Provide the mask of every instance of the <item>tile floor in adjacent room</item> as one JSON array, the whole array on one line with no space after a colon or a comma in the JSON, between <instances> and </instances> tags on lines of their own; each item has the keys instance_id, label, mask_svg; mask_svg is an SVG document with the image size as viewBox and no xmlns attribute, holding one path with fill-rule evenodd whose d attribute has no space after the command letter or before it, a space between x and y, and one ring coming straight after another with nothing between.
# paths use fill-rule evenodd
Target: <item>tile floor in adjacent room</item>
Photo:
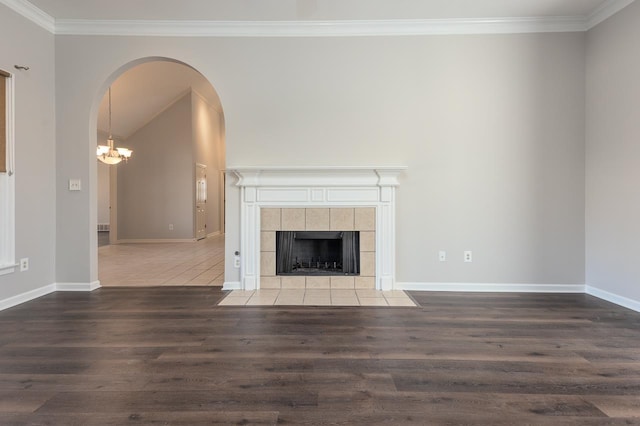
<instances>
[{"instance_id":1,"label":"tile floor in adjacent room","mask_svg":"<svg viewBox=\"0 0 640 426\"><path fill-rule=\"evenodd\" d=\"M105 245L98 248L99 278L102 286L122 286L131 287L154 286L222 286L224 279L224 236L220 235L193 242L130 244Z\"/></svg>"},{"instance_id":2,"label":"tile floor in adjacent room","mask_svg":"<svg viewBox=\"0 0 640 426\"><path fill-rule=\"evenodd\" d=\"M413 307L417 306L411 298L403 291L392 291L336 289L330 290L311 289L305 290L285 289L281 290L275 289L264 289L262 290L249 291L235 290L230 292L218 305L225 306L390 306Z\"/></svg>"}]
</instances>

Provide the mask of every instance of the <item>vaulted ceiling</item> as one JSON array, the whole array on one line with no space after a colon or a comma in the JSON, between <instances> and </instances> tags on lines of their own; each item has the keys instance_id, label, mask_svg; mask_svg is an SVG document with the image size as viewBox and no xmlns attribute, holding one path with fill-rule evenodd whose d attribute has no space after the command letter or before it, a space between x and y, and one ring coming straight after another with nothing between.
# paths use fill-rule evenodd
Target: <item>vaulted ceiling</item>
<instances>
[{"instance_id":1,"label":"vaulted ceiling","mask_svg":"<svg viewBox=\"0 0 640 426\"><path fill-rule=\"evenodd\" d=\"M164 109L183 96L192 88L206 99L214 108L221 110L219 98L213 87L204 76L191 68L177 63L161 61L142 63L121 75L112 85L112 133L121 138L126 138L145 125ZM108 97L106 92L100 106L98 118L98 131L108 132Z\"/></svg>"}]
</instances>

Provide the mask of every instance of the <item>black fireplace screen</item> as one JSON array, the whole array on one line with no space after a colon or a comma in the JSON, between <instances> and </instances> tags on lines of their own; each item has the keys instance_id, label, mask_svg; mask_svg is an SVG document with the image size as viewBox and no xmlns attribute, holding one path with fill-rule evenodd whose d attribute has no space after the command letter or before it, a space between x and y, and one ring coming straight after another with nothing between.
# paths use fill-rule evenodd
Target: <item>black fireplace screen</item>
<instances>
[{"instance_id":1,"label":"black fireplace screen","mask_svg":"<svg viewBox=\"0 0 640 426\"><path fill-rule=\"evenodd\" d=\"M277 231L276 236L276 274L281 275L359 275L360 270L359 241L359 231Z\"/></svg>"}]
</instances>

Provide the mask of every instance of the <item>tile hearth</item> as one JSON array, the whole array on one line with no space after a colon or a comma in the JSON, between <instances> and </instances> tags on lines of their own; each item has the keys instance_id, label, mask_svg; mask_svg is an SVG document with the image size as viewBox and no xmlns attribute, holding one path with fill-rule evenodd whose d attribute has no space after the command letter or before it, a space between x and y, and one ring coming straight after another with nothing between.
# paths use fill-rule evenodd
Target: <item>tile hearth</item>
<instances>
[{"instance_id":1,"label":"tile hearth","mask_svg":"<svg viewBox=\"0 0 640 426\"><path fill-rule=\"evenodd\" d=\"M403 291L381 291L370 289L335 289L331 290L321 289L309 289L305 290L291 289L263 289L248 291L236 290L232 291L220 302L218 306L354 306L416 307L415 302Z\"/></svg>"}]
</instances>

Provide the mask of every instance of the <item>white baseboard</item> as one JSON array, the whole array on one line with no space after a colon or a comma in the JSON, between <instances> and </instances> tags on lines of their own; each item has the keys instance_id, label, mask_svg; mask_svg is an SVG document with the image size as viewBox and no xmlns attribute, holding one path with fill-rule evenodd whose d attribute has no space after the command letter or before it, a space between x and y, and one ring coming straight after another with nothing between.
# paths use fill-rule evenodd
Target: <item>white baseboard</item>
<instances>
[{"instance_id":1,"label":"white baseboard","mask_svg":"<svg viewBox=\"0 0 640 426\"><path fill-rule=\"evenodd\" d=\"M503 284L471 283L439 283L397 282L393 288L397 290L427 291L438 292L499 292L534 293L585 293L604 300L640 313L640 301L632 299L590 286L571 284ZM87 292L95 290L101 287L99 280L91 283L55 283L26 292L0 301L0 311L7 309L57 291L80 291ZM241 282L224 282L222 291L241 290Z\"/></svg>"},{"instance_id":2,"label":"white baseboard","mask_svg":"<svg viewBox=\"0 0 640 426\"><path fill-rule=\"evenodd\" d=\"M225 281L222 289L223 291L232 290L240 290L242 289L241 284L241 282L227 282Z\"/></svg>"},{"instance_id":3,"label":"white baseboard","mask_svg":"<svg viewBox=\"0 0 640 426\"><path fill-rule=\"evenodd\" d=\"M635 300L600 289L587 285L585 293L593 296L618 305L632 310L640 313L640 301Z\"/></svg>"},{"instance_id":4,"label":"white baseboard","mask_svg":"<svg viewBox=\"0 0 640 426\"><path fill-rule=\"evenodd\" d=\"M427 291L438 292L498 292L531 293L585 293L585 286L581 284L517 284L469 283L435 283L413 282L396 282L393 289L400 290Z\"/></svg>"},{"instance_id":5,"label":"white baseboard","mask_svg":"<svg viewBox=\"0 0 640 426\"><path fill-rule=\"evenodd\" d=\"M13 307L18 305L35 299L48 294L52 293L56 291L56 284L51 284L46 286L35 289L0 301L0 311Z\"/></svg>"},{"instance_id":6,"label":"white baseboard","mask_svg":"<svg viewBox=\"0 0 640 426\"><path fill-rule=\"evenodd\" d=\"M216 237L217 236L221 235L221 232L220 231L217 231L207 234L206 238Z\"/></svg>"},{"instance_id":7,"label":"white baseboard","mask_svg":"<svg viewBox=\"0 0 640 426\"><path fill-rule=\"evenodd\" d=\"M88 292L93 291L101 287L100 281L95 281L91 283L56 283L55 285L57 291L71 291Z\"/></svg>"},{"instance_id":8,"label":"white baseboard","mask_svg":"<svg viewBox=\"0 0 640 426\"><path fill-rule=\"evenodd\" d=\"M125 239L117 240L114 244L143 244L164 243L189 243L197 241L193 238L191 239Z\"/></svg>"}]
</instances>

